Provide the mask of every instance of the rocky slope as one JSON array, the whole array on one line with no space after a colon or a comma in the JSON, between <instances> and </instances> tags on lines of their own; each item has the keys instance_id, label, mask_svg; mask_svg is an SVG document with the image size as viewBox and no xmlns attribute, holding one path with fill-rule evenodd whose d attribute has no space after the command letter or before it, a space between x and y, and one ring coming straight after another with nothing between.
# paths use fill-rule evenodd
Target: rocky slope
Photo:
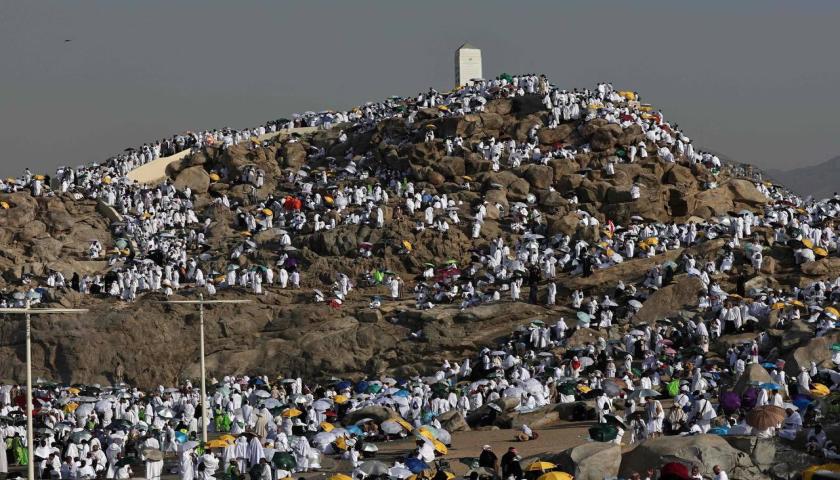
<instances>
[{"instance_id":1,"label":"rocky slope","mask_svg":"<svg viewBox=\"0 0 840 480\"><path fill-rule=\"evenodd\" d=\"M385 294L383 287L359 287L339 310L311 302L311 288L328 288L337 272L346 272L355 281L375 266L390 269L412 280L427 261L438 264L448 257L469 265L472 249L483 247L493 237L517 238L500 224L496 202L506 208L517 201L537 204L547 224L547 236L561 233L596 241L602 232L580 226L579 208L601 220L624 224L638 216L649 222L700 220L744 209L759 212L767 200L749 180L732 177L725 170L716 177L702 165L688 166L662 161L652 149L651 156L631 164L618 163L612 176L603 175L602 168L623 146L637 144L643 137L638 126L625 129L601 119L573 122L539 130L539 143L545 147L590 145L591 152L493 173L490 162L475 153L447 157L443 141L423 142L426 125L435 125L438 139L460 134L470 147L489 135L525 141L532 126L547 124L547 113L536 96L491 100L483 113L444 118L437 109L422 109L410 128L401 120L385 120L368 130L349 129L347 142L337 142L342 125L292 142L284 135L265 147L236 146L225 151L209 146L170 167L167 172L178 188L191 187L197 211L211 218L208 264L221 272L240 237L233 213L211 202L222 193L245 207L254 205L250 186L223 179L213 182L209 173L228 169L231 179L250 164L266 171L266 182L256 195L280 197L295 190L285 172L304 168L313 173L326 168L338 184L359 182L358 176L341 172L348 151L369 171L398 170L408 172L421 190L444 193L461 202L461 219L470 219L478 201L489 200L488 216L479 239L470 239L467 222L443 234L430 230L415 234L412 219L392 220L394 201L386 210L386 228L378 229L365 225L343 225L331 231L304 232L293 239L304 272L301 291L269 288L263 297L234 288L220 291L219 298L252 298L251 304L211 307L207 313L208 364L211 374L254 373L353 376L384 372L400 374L426 373L445 358L464 358L536 318L549 322L574 313L564 305L570 290L585 287L588 293L607 293L619 280L636 281L653 265L678 256L680 249L652 258L631 260L587 278L560 275L558 296L563 305L550 308L519 303L513 309L508 301L461 311L455 304L417 312L412 301L385 303L380 312L366 308L370 295ZM170 383L197 374L198 318L194 308L164 305L162 295L149 294L130 304L68 291L54 291L46 299L49 304L91 308L90 314L73 318L37 318L33 326L35 374L67 382L109 381L118 361L125 366L126 380L144 386ZM12 208L0 211L0 270L6 291L20 289L21 275L30 274L33 282L41 281L48 270L105 274L109 267L105 261L89 261L83 252L91 238L112 246L111 223L95 200L76 200L68 195L37 198L20 192L0 195ZM0 327L0 379L23 379L23 332L20 319L6 318ZM696 285L681 281L674 286L679 292L660 291L640 313L642 319L690 307L696 300ZM802 276L785 247L777 247L767 258L768 277L759 281L796 284ZM256 251L242 256L240 262L272 262L279 247L277 232L267 231L255 235ZM716 258L719 243L710 242L691 248L698 258ZM358 258L359 242L373 243L374 258ZM326 149L325 158L309 162L306 154L312 147ZM411 255L400 255L400 244L404 239L415 245ZM634 182L642 187L642 198L632 201L629 190ZM730 286L740 272L737 268L718 280ZM423 331L422 339L410 339L411 332ZM580 205L570 204L572 194L577 195ZM194 292L187 288L179 293L192 297ZM814 271L811 279L829 273ZM363 182L376 183L373 175Z\"/></svg>"}]
</instances>

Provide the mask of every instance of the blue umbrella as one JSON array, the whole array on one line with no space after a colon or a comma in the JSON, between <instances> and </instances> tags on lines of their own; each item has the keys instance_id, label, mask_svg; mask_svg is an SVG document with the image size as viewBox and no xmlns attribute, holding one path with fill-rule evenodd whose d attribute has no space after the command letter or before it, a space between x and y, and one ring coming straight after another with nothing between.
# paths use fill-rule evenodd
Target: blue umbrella
<instances>
[{"instance_id":1,"label":"blue umbrella","mask_svg":"<svg viewBox=\"0 0 840 480\"><path fill-rule=\"evenodd\" d=\"M354 389L356 393L364 393L368 390L369 384L367 381L359 381L361 382L357 383Z\"/></svg>"},{"instance_id":2,"label":"blue umbrella","mask_svg":"<svg viewBox=\"0 0 840 480\"><path fill-rule=\"evenodd\" d=\"M393 394L393 396L406 398L411 394L406 390L399 390L399 391Z\"/></svg>"},{"instance_id":3,"label":"blue umbrella","mask_svg":"<svg viewBox=\"0 0 840 480\"><path fill-rule=\"evenodd\" d=\"M335 387L339 391L347 389L351 387L352 383L348 381L342 381L338 383L337 383Z\"/></svg>"},{"instance_id":4,"label":"blue umbrella","mask_svg":"<svg viewBox=\"0 0 840 480\"><path fill-rule=\"evenodd\" d=\"M730 432L728 427L716 427L711 429L710 429L708 433L711 434L722 435L726 435Z\"/></svg>"},{"instance_id":5,"label":"blue umbrella","mask_svg":"<svg viewBox=\"0 0 840 480\"><path fill-rule=\"evenodd\" d=\"M413 474L418 474L425 470L430 469L427 463L419 459L411 457L405 461L405 467L409 469Z\"/></svg>"},{"instance_id":6,"label":"blue umbrella","mask_svg":"<svg viewBox=\"0 0 840 480\"><path fill-rule=\"evenodd\" d=\"M345 428L350 433L360 436L364 434L362 430L359 426L355 425L351 425Z\"/></svg>"},{"instance_id":7,"label":"blue umbrella","mask_svg":"<svg viewBox=\"0 0 840 480\"><path fill-rule=\"evenodd\" d=\"M183 443L187 441L188 440L188 436L184 433L176 430L175 434L175 438L178 443Z\"/></svg>"},{"instance_id":8,"label":"blue umbrella","mask_svg":"<svg viewBox=\"0 0 840 480\"><path fill-rule=\"evenodd\" d=\"M763 389L772 390L779 390L781 389L780 385L779 385L775 383L763 383L759 386Z\"/></svg>"},{"instance_id":9,"label":"blue umbrella","mask_svg":"<svg viewBox=\"0 0 840 480\"><path fill-rule=\"evenodd\" d=\"M807 395L795 395L792 400L792 403L800 409L800 411L804 411L810 403L814 400Z\"/></svg>"},{"instance_id":10,"label":"blue umbrella","mask_svg":"<svg viewBox=\"0 0 840 480\"><path fill-rule=\"evenodd\" d=\"M763 367L767 369L771 369L776 368L776 364L772 362L764 362L762 365Z\"/></svg>"}]
</instances>

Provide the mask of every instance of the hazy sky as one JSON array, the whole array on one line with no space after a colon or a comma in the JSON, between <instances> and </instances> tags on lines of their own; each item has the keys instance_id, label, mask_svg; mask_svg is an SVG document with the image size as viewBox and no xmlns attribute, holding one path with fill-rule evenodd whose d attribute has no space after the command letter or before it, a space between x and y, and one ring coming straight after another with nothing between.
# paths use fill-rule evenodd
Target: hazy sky
<instances>
[{"instance_id":1,"label":"hazy sky","mask_svg":"<svg viewBox=\"0 0 840 480\"><path fill-rule=\"evenodd\" d=\"M564 87L590 87L599 81L612 81L617 88L638 90L643 99L662 109L667 120L678 123L700 145L764 167L783 168L818 163L840 153L839 93L840 79L840 2L836 1L593 1L380 1L173 1L22 1L0 0L0 175L19 174L27 164L35 171L53 171L56 165L100 161L125 148L188 129L250 126L299 111L347 107L393 95L409 95L428 87L447 88L453 85L453 51L466 40L482 49L485 76L522 72L547 73L553 82Z\"/></svg>"}]
</instances>

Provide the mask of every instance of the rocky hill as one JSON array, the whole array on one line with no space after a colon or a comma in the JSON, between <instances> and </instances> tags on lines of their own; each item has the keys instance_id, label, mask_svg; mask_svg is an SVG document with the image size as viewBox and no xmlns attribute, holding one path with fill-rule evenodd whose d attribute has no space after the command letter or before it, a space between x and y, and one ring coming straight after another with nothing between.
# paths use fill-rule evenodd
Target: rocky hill
<instances>
[{"instance_id":1,"label":"rocky hill","mask_svg":"<svg viewBox=\"0 0 840 480\"><path fill-rule=\"evenodd\" d=\"M428 194L446 194L457 202L461 222L444 233L431 229L416 232L414 218L394 215L399 201L394 194L384 208L384 228L362 222L314 232L309 226L292 237L302 277L300 290L266 286L263 296L241 287L220 288L216 298L251 298L251 303L207 308L208 367L212 375L235 373L303 374L318 377L390 373L404 375L428 373L443 360L468 357L537 318L549 322L575 316L567 301L570 290L584 287L588 295L611 292L617 282L638 282L651 267L676 258L684 249L678 248L647 258L634 258L586 277L558 271L558 305L551 307L506 301L461 310L457 302L419 311L410 293L427 263L438 265L450 258L462 266L471 265L490 239L502 236L510 245L520 238L506 219L513 205L520 201L541 213L546 238L561 234L598 243L607 224L701 222L744 210L760 213L768 200L750 179L734 177L727 168L715 173L701 163L670 162L658 157L655 145L649 145L649 156L627 163L625 148L645 140L639 125L624 127L601 118L572 120L548 129L549 113L536 95L491 99L481 113L454 115L438 108L417 108L413 124L402 118L381 119L372 124L341 124L301 138L283 135L263 146L244 142L226 149L206 145L166 171L178 190L189 187L199 219L209 219L205 245L192 250L208 271L225 272L229 265L271 265L283 250L278 229L263 230L248 238L250 248L232 261L231 254L244 243L238 212L213 201L224 195L244 212L275 200L300 191L301 174L290 181L289 172L307 172L310 179L328 173L327 185L316 181L313 190L327 197L335 186L364 184L373 187L386 172L400 172ZM68 382L110 381L118 363L124 364L127 381L146 387L197 375L198 317L194 308L162 304L163 293L146 293L130 304L101 294L84 295L67 288L44 288L44 304L91 308L90 314L71 318L35 318L33 329L35 375ZM50 271L106 276L113 267L105 260L91 260L86 252L90 239L97 239L110 250L122 234L120 222L113 222L99 200L60 193L35 198L26 190L0 195L11 207L0 211L0 269L6 293L43 285ZM494 171L491 162L473 148L487 136L527 142L533 127L538 125L537 142L544 151L560 148L576 150L576 155ZM23 376L22 320L7 317L0 327L0 378L20 381ZM652 295L642 308L641 316L669 315L697 304L696 286L681 281ZM803 275L787 247L777 246L767 255L766 270L755 283L799 285ZM388 294L384 286L365 286L364 275L376 267L397 273L406 281L404 301L386 302L377 310L368 307L371 296ZM329 291L337 272L347 273L357 286L339 308L313 302L313 288ZM477 204L487 200L487 213L479 238L471 239L470 228ZM717 259L721 239L688 248L699 259ZM265 171L265 183L256 189L238 179L250 166ZM444 138L462 136L464 150L447 156ZM744 270L739 266L716 280L732 287ZM172 298L194 298L198 290L186 284ZM597 219L600 229L581 224L587 214ZM369 242L373 256L360 256L359 245ZM427 143L423 134L434 128L436 140ZM641 197L633 200L630 188L640 186ZM606 174L607 163L614 163L615 174ZM829 272L813 271L810 280Z\"/></svg>"}]
</instances>

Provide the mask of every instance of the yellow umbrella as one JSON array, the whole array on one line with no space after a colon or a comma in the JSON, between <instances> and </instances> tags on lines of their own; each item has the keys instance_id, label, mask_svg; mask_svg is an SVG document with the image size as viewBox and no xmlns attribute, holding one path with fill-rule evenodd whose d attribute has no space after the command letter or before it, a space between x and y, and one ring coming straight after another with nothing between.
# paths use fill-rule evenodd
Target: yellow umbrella
<instances>
[{"instance_id":1,"label":"yellow umbrella","mask_svg":"<svg viewBox=\"0 0 840 480\"><path fill-rule=\"evenodd\" d=\"M16 183L16 179L11 177L7 177L9 178L6 178L6 183L14 184Z\"/></svg>"},{"instance_id":2,"label":"yellow umbrella","mask_svg":"<svg viewBox=\"0 0 840 480\"><path fill-rule=\"evenodd\" d=\"M552 472L546 473L540 476L537 480L573 480L574 478L573 476L565 472L554 471Z\"/></svg>"},{"instance_id":3,"label":"yellow umbrella","mask_svg":"<svg viewBox=\"0 0 840 480\"><path fill-rule=\"evenodd\" d=\"M349 476L344 474L338 473L329 477L328 480L354 480Z\"/></svg>"},{"instance_id":4,"label":"yellow umbrella","mask_svg":"<svg viewBox=\"0 0 840 480\"><path fill-rule=\"evenodd\" d=\"M408 241L403 239L402 244L409 252L413 250L412 244Z\"/></svg>"},{"instance_id":5,"label":"yellow umbrella","mask_svg":"<svg viewBox=\"0 0 840 480\"><path fill-rule=\"evenodd\" d=\"M213 172L209 174L209 177L212 182L216 182L220 181L221 178L219 174L214 172Z\"/></svg>"},{"instance_id":6,"label":"yellow umbrella","mask_svg":"<svg viewBox=\"0 0 840 480\"><path fill-rule=\"evenodd\" d=\"M335 428L332 423L326 422L321 422L320 425L324 432L331 432Z\"/></svg>"},{"instance_id":7,"label":"yellow umbrella","mask_svg":"<svg viewBox=\"0 0 840 480\"><path fill-rule=\"evenodd\" d=\"M448 453L448 449L445 444L437 440L433 441L435 451L441 454L441 455L445 455Z\"/></svg>"},{"instance_id":8,"label":"yellow umbrella","mask_svg":"<svg viewBox=\"0 0 840 480\"><path fill-rule=\"evenodd\" d=\"M342 404L346 403L349 399L347 396L343 395L336 395L333 399L336 404Z\"/></svg>"},{"instance_id":9,"label":"yellow umbrella","mask_svg":"<svg viewBox=\"0 0 840 480\"><path fill-rule=\"evenodd\" d=\"M398 423L399 424L408 431L410 432L413 428L413 426L408 422L402 418L400 417L395 417L390 419L391 420Z\"/></svg>"},{"instance_id":10,"label":"yellow umbrella","mask_svg":"<svg viewBox=\"0 0 840 480\"><path fill-rule=\"evenodd\" d=\"M348 446L347 445L347 441L346 437L342 436L338 438L334 442L336 447L343 451L347 450Z\"/></svg>"},{"instance_id":11,"label":"yellow umbrella","mask_svg":"<svg viewBox=\"0 0 840 480\"><path fill-rule=\"evenodd\" d=\"M781 302L776 302L778 303L774 303L771 308L773 310L780 310L784 309L785 305L785 304Z\"/></svg>"},{"instance_id":12,"label":"yellow umbrella","mask_svg":"<svg viewBox=\"0 0 840 480\"><path fill-rule=\"evenodd\" d=\"M111 177L107 176L106 176L102 179L102 183L108 184L112 183L112 181Z\"/></svg>"},{"instance_id":13,"label":"yellow umbrella","mask_svg":"<svg viewBox=\"0 0 840 480\"><path fill-rule=\"evenodd\" d=\"M284 410L281 414L281 416L287 418L291 418L296 417L302 415L303 412L295 408L291 408Z\"/></svg>"},{"instance_id":14,"label":"yellow umbrella","mask_svg":"<svg viewBox=\"0 0 840 480\"><path fill-rule=\"evenodd\" d=\"M439 106L438 105L438 110L443 111L447 111L450 109L447 106L443 105Z\"/></svg>"},{"instance_id":15,"label":"yellow umbrella","mask_svg":"<svg viewBox=\"0 0 840 480\"><path fill-rule=\"evenodd\" d=\"M835 473L840 472L840 464L836 463L829 463L831 464L813 465L802 471L801 475L803 480L812 480L814 474L818 471L826 471Z\"/></svg>"},{"instance_id":16,"label":"yellow umbrella","mask_svg":"<svg viewBox=\"0 0 840 480\"><path fill-rule=\"evenodd\" d=\"M840 317L840 311L839 311L834 307L826 307L824 311L827 313L835 315L839 317Z\"/></svg>"},{"instance_id":17,"label":"yellow umbrella","mask_svg":"<svg viewBox=\"0 0 840 480\"><path fill-rule=\"evenodd\" d=\"M77 395L80 393L80 389L79 389L75 387L71 387L66 391L72 395Z\"/></svg>"},{"instance_id":18,"label":"yellow umbrella","mask_svg":"<svg viewBox=\"0 0 840 480\"><path fill-rule=\"evenodd\" d=\"M645 240L646 241L648 245L658 245L659 241L658 242L658 237L650 237Z\"/></svg>"},{"instance_id":19,"label":"yellow umbrella","mask_svg":"<svg viewBox=\"0 0 840 480\"><path fill-rule=\"evenodd\" d=\"M807 238L803 240L802 239L802 244L808 248L813 248L814 245L813 240Z\"/></svg>"},{"instance_id":20,"label":"yellow umbrella","mask_svg":"<svg viewBox=\"0 0 840 480\"><path fill-rule=\"evenodd\" d=\"M421 427L417 432L419 435L431 441L435 441L436 439L433 433L429 430Z\"/></svg>"},{"instance_id":21,"label":"yellow umbrella","mask_svg":"<svg viewBox=\"0 0 840 480\"><path fill-rule=\"evenodd\" d=\"M232 435L228 434L223 434L225 435L221 435L218 439L223 441L227 443L231 443L235 442L236 437Z\"/></svg>"},{"instance_id":22,"label":"yellow umbrella","mask_svg":"<svg viewBox=\"0 0 840 480\"><path fill-rule=\"evenodd\" d=\"M539 471L544 472L556 468L556 465L550 462L543 461L537 460L529 465L526 470L531 472L535 471Z\"/></svg>"},{"instance_id":23,"label":"yellow umbrella","mask_svg":"<svg viewBox=\"0 0 840 480\"><path fill-rule=\"evenodd\" d=\"M326 195L324 198L325 203L330 204L330 205L334 203L334 200L332 196Z\"/></svg>"},{"instance_id":24,"label":"yellow umbrella","mask_svg":"<svg viewBox=\"0 0 840 480\"><path fill-rule=\"evenodd\" d=\"M473 178L470 176L464 175L462 178L465 180L469 181L473 181Z\"/></svg>"},{"instance_id":25,"label":"yellow umbrella","mask_svg":"<svg viewBox=\"0 0 840 480\"><path fill-rule=\"evenodd\" d=\"M39 175L35 175L34 178L36 180L42 181L45 180L45 176L43 175L37 174ZM106 178L108 178L107 176Z\"/></svg>"},{"instance_id":26,"label":"yellow umbrella","mask_svg":"<svg viewBox=\"0 0 840 480\"><path fill-rule=\"evenodd\" d=\"M830 390L826 385L819 383L815 383L813 388L810 391L812 395L818 397L822 397L826 396L830 394Z\"/></svg>"},{"instance_id":27,"label":"yellow umbrella","mask_svg":"<svg viewBox=\"0 0 840 480\"><path fill-rule=\"evenodd\" d=\"M265 208L261 210L264 215L269 215L267 216L273 215L273 211L271 209Z\"/></svg>"},{"instance_id":28,"label":"yellow umbrella","mask_svg":"<svg viewBox=\"0 0 840 480\"><path fill-rule=\"evenodd\" d=\"M585 385L581 384L577 386L578 391L585 394L591 391L591 388Z\"/></svg>"},{"instance_id":29,"label":"yellow umbrella","mask_svg":"<svg viewBox=\"0 0 840 480\"><path fill-rule=\"evenodd\" d=\"M2 209L9 209L10 207L9 203L5 201L0 201L0 207L2 207Z\"/></svg>"},{"instance_id":30,"label":"yellow umbrella","mask_svg":"<svg viewBox=\"0 0 840 480\"><path fill-rule=\"evenodd\" d=\"M225 448L229 446L230 444L226 442L219 439L214 439L216 440L211 440L207 442L206 447L211 449L218 448Z\"/></svg>"},{"instance_id":31,"label":"yellow umbrella","mask_svg":"<svg viewBox=\"0 0 840 480\"><path fill-rule=\"evenodd\" d=\"M790 305L799 307L804 308L805 308L805 304L802 301L798 300L794 300L790 302Z\"/></svg>"},{"instance_id":32,"label":"yellow umbrella","mask_svg":"<svg viewBox=\"0 0 840 480\"><path fill-rule=\"evenodd\" d=\"M823 257L829 256L827 250L821 247L818 247L813 249L814 253L818 256Z\"/></svg>"},{"instance_id":33,"label":"yellow umbrella","mask_svg":"<svg viewBox=\"0 0 840 480\"><path fill-rule=\"evenodd\" d=\"M64 406L64 409L65 413L72 413L78 408L79 404L74 402L70 402Z\"/></svg>"}]
</instances>

